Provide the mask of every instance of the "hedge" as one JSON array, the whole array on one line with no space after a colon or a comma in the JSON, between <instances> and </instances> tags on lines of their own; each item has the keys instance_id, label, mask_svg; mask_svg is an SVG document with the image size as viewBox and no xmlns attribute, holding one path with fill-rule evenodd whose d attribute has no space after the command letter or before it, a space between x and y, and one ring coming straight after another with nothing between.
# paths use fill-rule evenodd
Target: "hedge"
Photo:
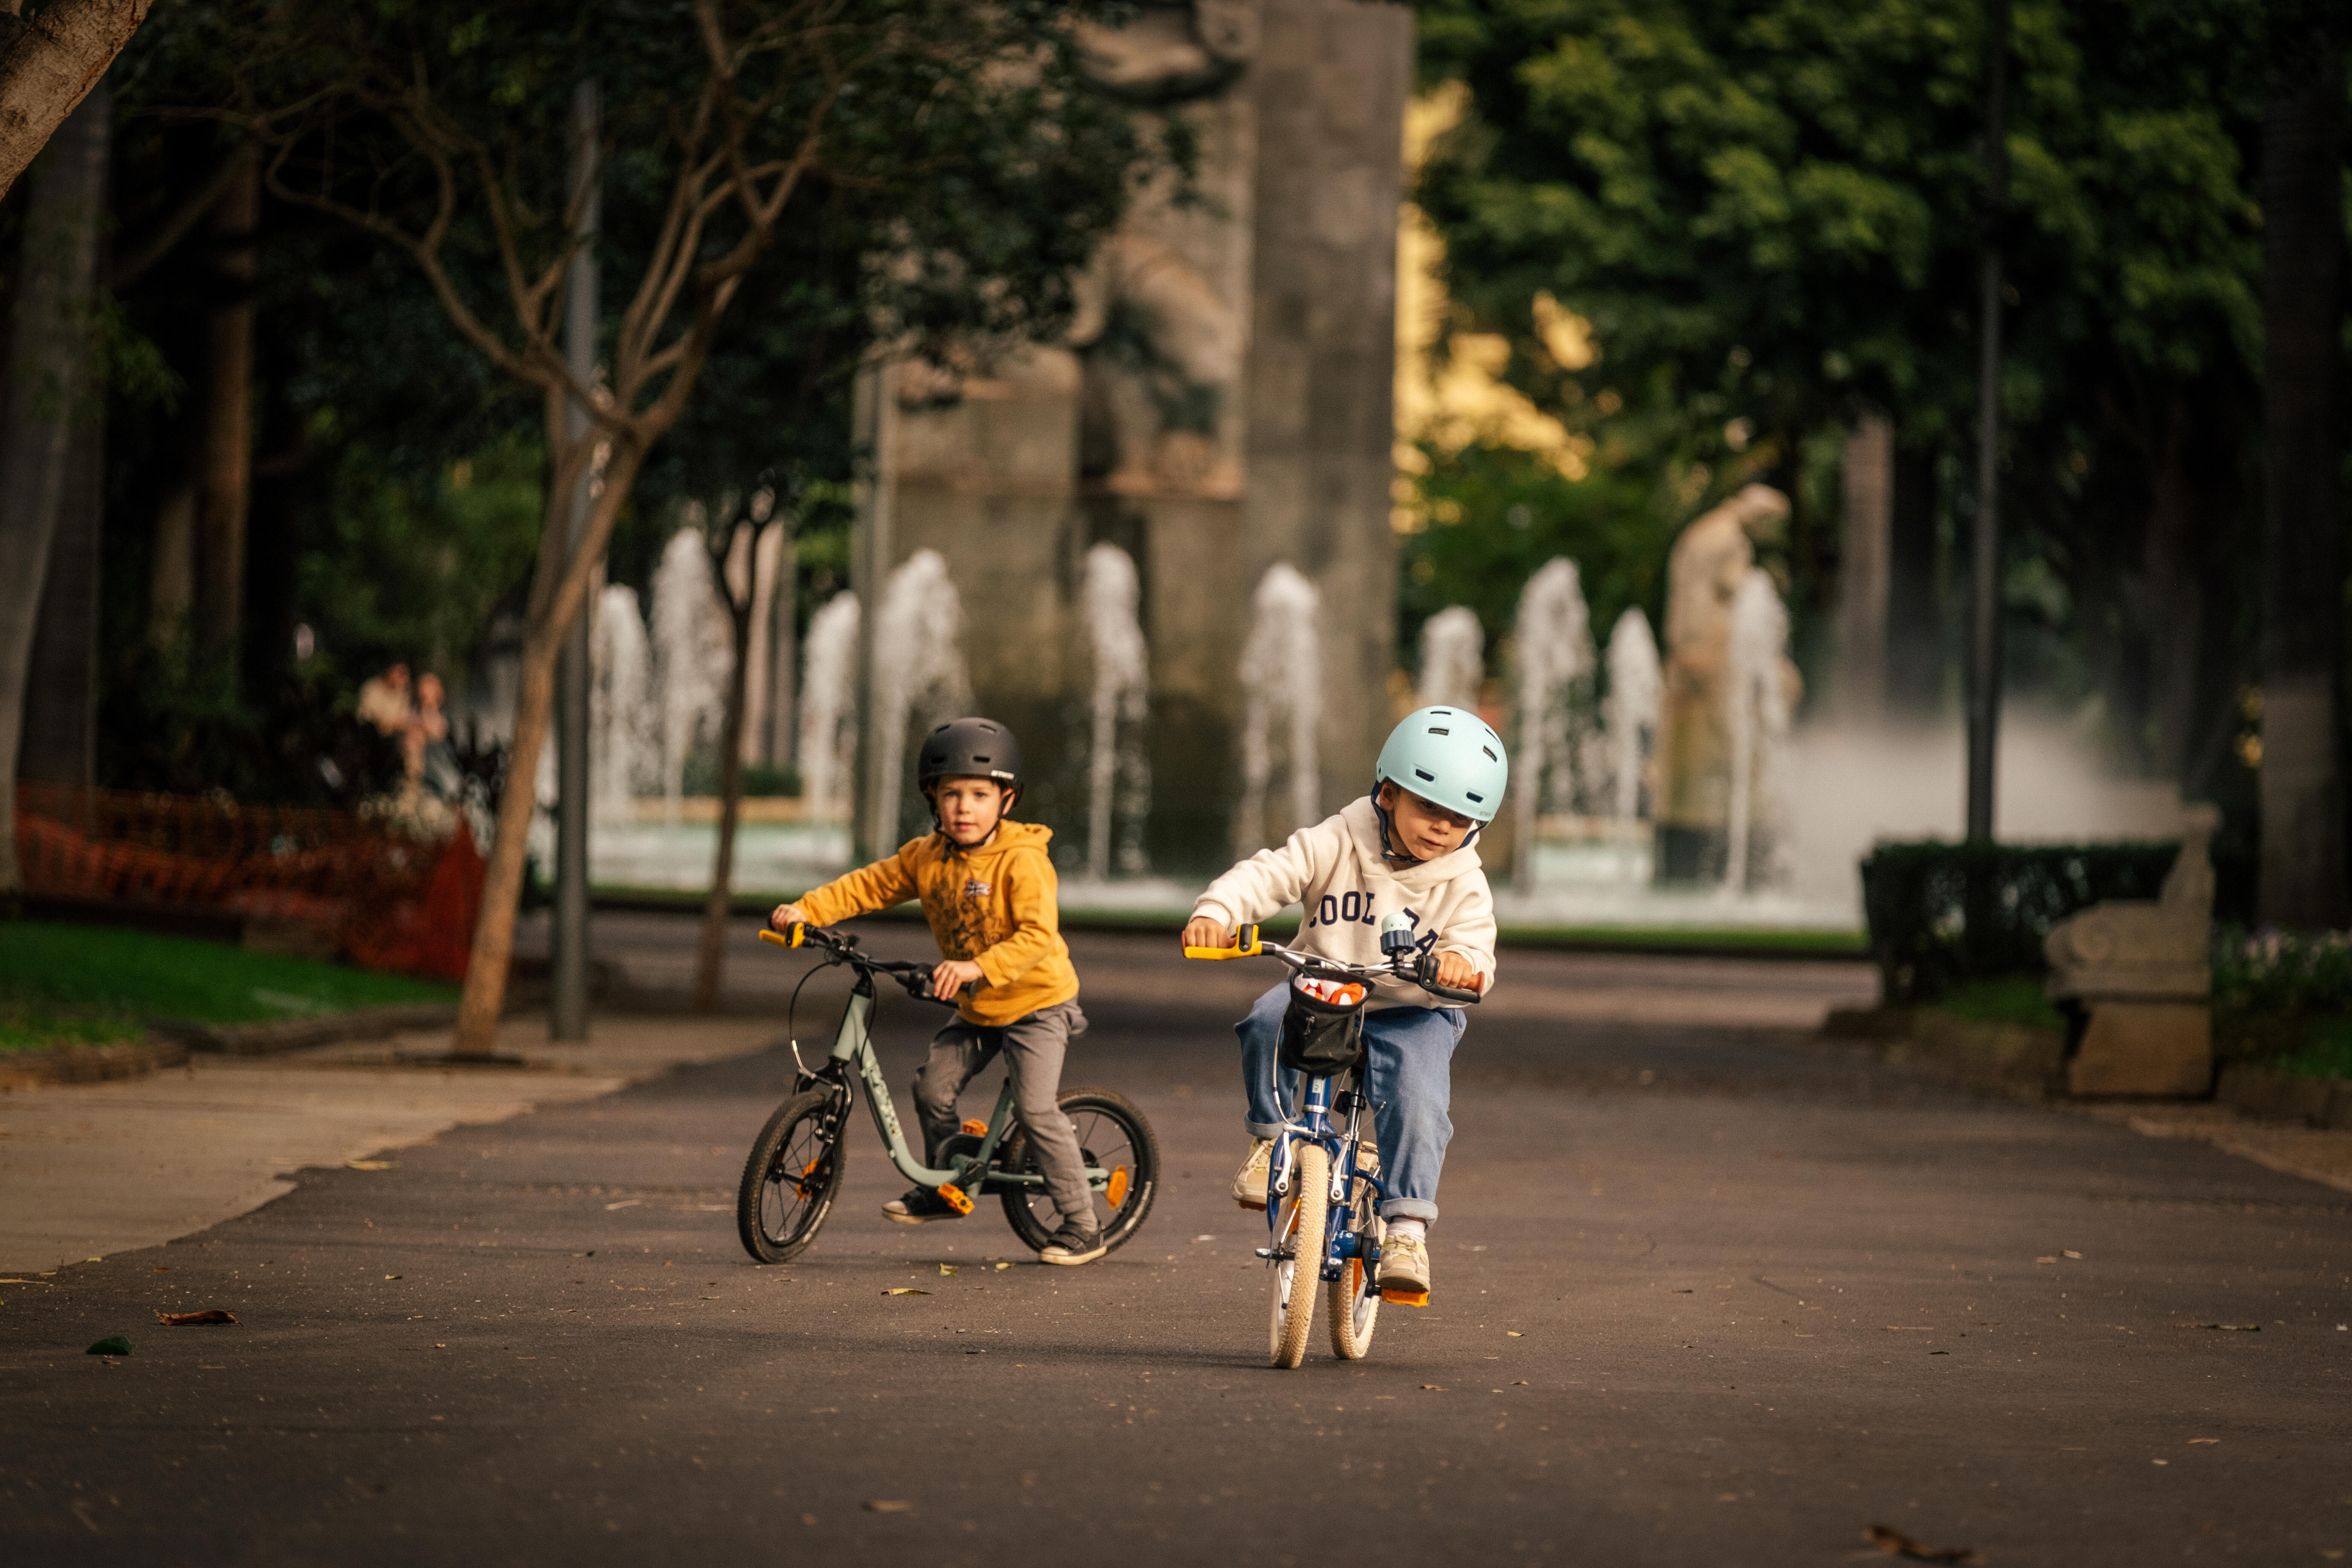
<instances>
[{"instance_id":1,"label":"hedge","mask_svg":"<svg viewBox=\"0 0 2352 1568\"><path fill-rule=\"evenodd\" d=\"M2044 973L2043 940L2052 926L2088 906L2112 899L2154 900L2179 853L2179 842L2117 842L2068 846L1989 845L1925 841L1879 843L1860 868L1871 951L1881 973L1885 1005L1909 1005L1933 1002L1961 983Z\"/></svg>"}]
</instances>

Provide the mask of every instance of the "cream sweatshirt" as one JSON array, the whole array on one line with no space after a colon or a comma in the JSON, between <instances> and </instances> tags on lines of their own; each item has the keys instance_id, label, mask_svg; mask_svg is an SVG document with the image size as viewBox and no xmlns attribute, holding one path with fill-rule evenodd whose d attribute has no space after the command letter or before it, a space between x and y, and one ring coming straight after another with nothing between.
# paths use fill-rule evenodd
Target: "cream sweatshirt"
<instances>
[{"instance_id":1,"label":"cream sweatshirt","mask_svg":"<svg viewBox=\"0 0 2352 1568\"><path fill-rule=\"evenodd\" d=\"M1402 865L1384 859L1375 806L1366 795L1319 824L1298 830L1281 847L1261 850L1216 879L1196 901L1192 915L1213 921L1229 931L1241 924L1264 921L1296 900L1305 906L1300 932L1287 946L1339 962L1381 963L1380 928L1383 916L1401 911L1414 918L1421 952L1460 952L1477 968L1490 994L1496 972L1496 922L1490 889L1475 849L1467 845L1435 859ZM1407 980L1382 980L1375 986L1370 1008L1453 1006Z\"/></svg>"}]
</instances>

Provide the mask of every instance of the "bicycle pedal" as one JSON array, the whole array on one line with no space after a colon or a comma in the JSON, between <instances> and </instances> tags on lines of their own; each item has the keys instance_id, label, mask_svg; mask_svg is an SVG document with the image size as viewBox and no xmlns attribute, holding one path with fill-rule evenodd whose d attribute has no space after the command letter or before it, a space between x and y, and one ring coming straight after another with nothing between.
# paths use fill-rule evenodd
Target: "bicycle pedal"
<instances>
[{"instance_id":1,"label":"bicycle pedal","mask_svg":"<svg viewBox=\"0 0 2352 1568\"><path fill-rule=\"evenodd\" d=\"M1380 1292L1381 1300L1386 1302L1412 1307L1422 1307L1427 1304L1429 1298L1428 1291L1407 1291L1402 1289L1383 1288Z\"/></svg>"},{"instance_id":2,"label":"bicycle pedal","mask_svg":"<svg viewBox=\"0 0 2352 1568\"><path fill-rule=\"evenodd\" d=\"M961 1122L961 1131L965 1136L984 1137L989 1130L986 1122L980 1120L968 1118Z\"/></svg>"},{"instance_id":3,"label":"bicycle pedal","mask_svg":"<svg viewBox=\"0 0 2352 1568\"><path fill-rule=\"evenodd\" d=\"M955 1184L944 1184L935 1189L936 1194L960 1215L968 1215L975 1210L973 1201Z\"/></svg>"}]
</instances>

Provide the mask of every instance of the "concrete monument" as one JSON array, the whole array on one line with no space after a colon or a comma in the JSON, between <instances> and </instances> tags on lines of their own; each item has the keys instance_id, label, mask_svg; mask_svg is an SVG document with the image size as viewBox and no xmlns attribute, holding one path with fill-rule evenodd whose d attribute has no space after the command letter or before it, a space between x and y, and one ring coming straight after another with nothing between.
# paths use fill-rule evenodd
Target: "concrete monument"
<instances>
[{"instance_id":1,"label":"concrete monument","mask_svg":"<svg viewBox=\"0 0 2352 1568\"><path fill-rule=\"evenodd\" d=\"M1056 847L1084 854L1092 677L1083 586L1088 550L1115 543L1133 560L1149 661L1150 814L1142 842L1155 870L1208 868L1231 848L1241 796L1242 658L1253 592L1272 566L1287 563L1316 584L1322 601L1318 812L1370 786L1392 661L1394 563L1389 524L1396 230L1402 191L1399 150L1413 53L1410 11L1356 0L1197 0L1141 5L1129 26L1087 36L1096 79L1143 112L1185 117L1200 145L1199 203L1148 191L1087 271L1069 338L971 372L903 363L872 373L861 387L859 421L877 460L860 508L855 574L867 608L892 569L921 549L940 551L967 609L966 649L975 704L1021 732L1034 780L1025 811L1060 829ZM865 794L907 787L872 772L885 748L868 745ZM1264 827L1277 838L1296 826L1286 809Z\"/></svg>"}]
</instances>

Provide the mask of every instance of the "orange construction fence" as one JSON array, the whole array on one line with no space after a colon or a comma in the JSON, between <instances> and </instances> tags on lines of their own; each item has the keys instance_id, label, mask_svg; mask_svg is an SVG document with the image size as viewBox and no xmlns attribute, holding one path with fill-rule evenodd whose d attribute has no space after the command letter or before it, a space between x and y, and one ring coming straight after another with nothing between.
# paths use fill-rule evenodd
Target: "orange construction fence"
<instances>
[{"instance_id":1,"label":"orange construction fence","mask_svg":"<svg viewBox=\"0 0 2352 1568\"><path fill-rule=\"evenodd\" d=\"M462 979L480 905L484 864L462 812L451 837L436 840L344 811L247 805L226 795L182 796L18 782L15 831L23 888L29 894L207 909L309 924L330 938L337 951L367 968Z\"/></svg>"}]
</instances>

